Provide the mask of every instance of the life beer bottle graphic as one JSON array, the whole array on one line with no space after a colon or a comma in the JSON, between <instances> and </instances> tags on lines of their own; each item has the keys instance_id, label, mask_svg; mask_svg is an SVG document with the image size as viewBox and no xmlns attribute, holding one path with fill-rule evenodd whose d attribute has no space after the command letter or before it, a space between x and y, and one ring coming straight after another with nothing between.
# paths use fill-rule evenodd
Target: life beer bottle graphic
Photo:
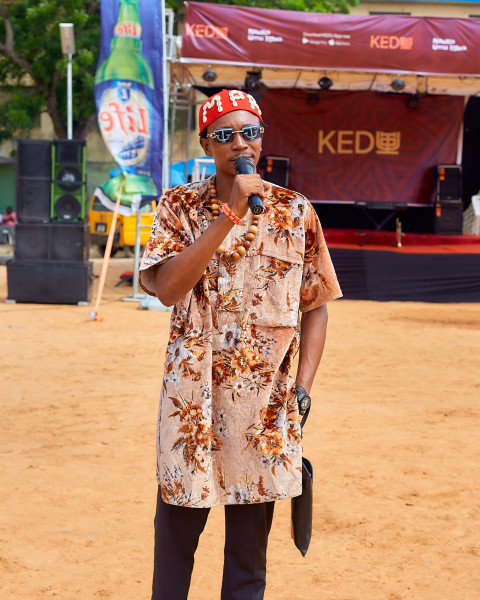
<instances>
[{"instance_id":1,"label":"life beer bottle graphic","mask_svg":"<svg viewBox=\"0 0 480 600\"><path fill-rule=\"evenodd\" d=\"M142 45L141 36L142 30L138 5L138 0L120 0L120 9L110 47L110 54L101 64L97 70L95 78L95 97L99 98L98 117L99 128L105 143L125 176L124 187L126 194L156 195L157 191L152 176L152 99L154 84L152 70L141 52ZM101 187L103 191L114 200L120 184L121 176L113 178Z\"/></svg>"}]
</instances>

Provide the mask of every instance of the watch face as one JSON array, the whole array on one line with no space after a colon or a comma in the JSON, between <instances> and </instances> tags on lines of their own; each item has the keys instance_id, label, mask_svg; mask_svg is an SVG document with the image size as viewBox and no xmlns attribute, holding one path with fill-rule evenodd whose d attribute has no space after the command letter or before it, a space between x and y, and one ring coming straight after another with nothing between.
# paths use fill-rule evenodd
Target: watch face
<instances>
[{"instance_id":1,"label":"watch face","mask_svg":"<svg viewBox=\"0 0 480 600\"><path fill-rule=\"evenodd\" d=\"M311 397L305 396L300 400L300 408L302 412L306 411L310 406L311 401L310 398Z\"/></svg>"}]
</instances>

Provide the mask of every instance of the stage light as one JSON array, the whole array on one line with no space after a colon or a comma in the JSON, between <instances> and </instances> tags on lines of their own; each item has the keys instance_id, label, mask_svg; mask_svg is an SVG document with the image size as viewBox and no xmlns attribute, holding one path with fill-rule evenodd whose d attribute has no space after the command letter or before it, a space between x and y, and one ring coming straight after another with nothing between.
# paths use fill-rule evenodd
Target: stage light
<instances>
[{"instance_id":1,"label":"stage light","mask_svg":"<svg viewBox=\"0 0 480 600\"><path fill-rule=\"evenodd\" d=\"M391 84L391 86L393 90L398 92L402 91L405 87L405 82L400 78L396 78L398 79L393 80Z\"/></svg>"},{"instance_id":2,"label":"stage light","mask_svg":"<svg viewBox=\"0 0 480 600\"><path fill-rule=\"evenodd\" d=\"M419 104L419 98L418 94L413 94L409 96L407 100L407 106L412 109L414 109L418 108Z\"/></svg>"},{"instance_id":3,"label":"stage light","mask_svg":"<svg viewBox=\"0 0 480 600\"><path fill-rule=\"evenodd\" d=\"M268 88L261 80L262 76L262 71L249 71L246 76L244 86L247 91L253 91L266 92Z\"/></svg>"},{"instance_id":4,"label":"stage light","mask_svg":"<svg viewBox=\"0 0 480 600\"><path fill-rule=\"evenodd\" d=\"M328 90L333 84L332 80L328 77L322 77L318 82L318 84L321 90Z\"/></svg>"},{"instance_id":5,"label":"stage light","mask_svg":"<svg viewBox=\"0 0 480 600\"><path fill-rule=\"evenodd\" d=\"M207 82L213 82L217 79L217 75L213 70L209 69L208 69L203 73L202 78Z\"/></svg>"}]
</instances>

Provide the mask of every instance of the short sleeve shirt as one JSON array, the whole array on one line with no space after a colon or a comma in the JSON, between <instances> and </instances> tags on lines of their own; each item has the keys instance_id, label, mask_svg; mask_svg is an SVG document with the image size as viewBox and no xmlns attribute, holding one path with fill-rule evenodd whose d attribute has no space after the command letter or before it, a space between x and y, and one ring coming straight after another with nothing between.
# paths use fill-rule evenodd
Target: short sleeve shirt
<instances>
[{"instance_id":1,"label":"short sleeve shirt","mask_svg":"<svg viewBox=\"0 0 480 600\"><path fill-rule=\"evenodd\" d=\"M270 184L255 239L245 255L236 262L215 253L198 283L173 308L161 393L157 434L157 476L164 502L183 506L208 507L219 504L258 503L292 497L301 494L301 433L293 379L289 373L292 361L298 349L300 315L342 295L316 213L306 198L295 192ZM142 284L142 271L171 258L193 243L212 223L209 195L211 180L170 189L160 200L140 268L139 283L146 292L152 294ZM239 226L235 224L223 243L228 250L241 242L252 223L250 211Z\"/></svg>"}]
</instances>

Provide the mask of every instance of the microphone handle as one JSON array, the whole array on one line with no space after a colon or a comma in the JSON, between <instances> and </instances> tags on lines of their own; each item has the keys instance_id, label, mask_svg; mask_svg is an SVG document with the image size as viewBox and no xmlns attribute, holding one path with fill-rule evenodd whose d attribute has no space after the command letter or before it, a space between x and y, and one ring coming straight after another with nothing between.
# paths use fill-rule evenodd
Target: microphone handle
<instances>
[{"instance_id":1,"label":"microphone handle","mask_svg":"<svg viewBox=\"0 0 480 600\"><path fill-rule=\"evenodd\" d=\"M248 199L249 208L254 215L258 215L263 213L263 203L261 197L257 194L252 194Z\"/></svg>"}]
</instances>

